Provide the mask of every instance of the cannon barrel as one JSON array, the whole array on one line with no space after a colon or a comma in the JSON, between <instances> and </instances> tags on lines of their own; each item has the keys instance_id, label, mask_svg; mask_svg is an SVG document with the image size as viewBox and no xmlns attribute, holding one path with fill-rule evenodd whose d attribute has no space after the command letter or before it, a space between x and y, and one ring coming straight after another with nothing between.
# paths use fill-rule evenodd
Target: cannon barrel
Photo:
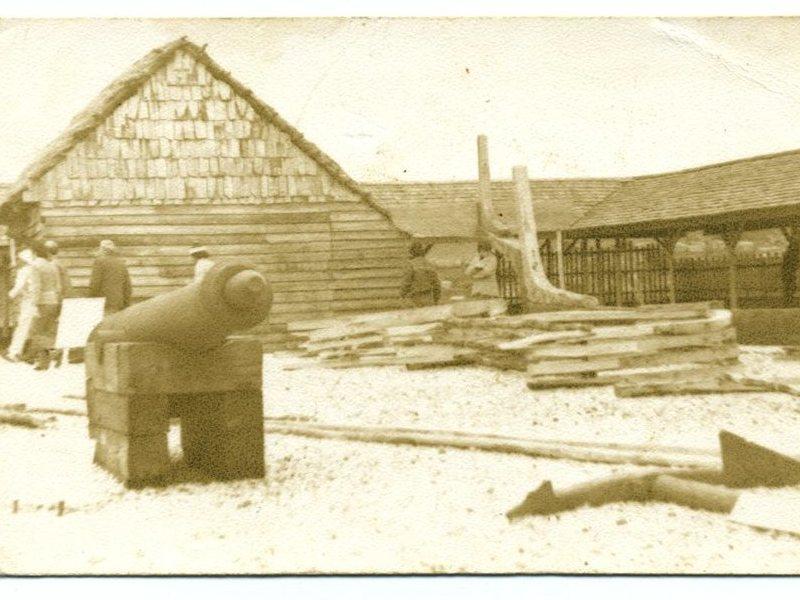
<instances>
[{"instance_id":1,"label":"cannon barrel","mask_svg":"<svg viewBox=\"0 0 800 600\"><path fill-rule=\"evenodd\" d=\"M175 345L186 351L203 351L222 345L226 337L232 333L248 329L260 323L268 317L272 301L272 293L268 281L251 265L240 263L218 263L211 268L199 282L194 282L177 290L151 298L108 316L95 328L90 339L99 342L151 342Z\"/></svg>"}]
</instances>

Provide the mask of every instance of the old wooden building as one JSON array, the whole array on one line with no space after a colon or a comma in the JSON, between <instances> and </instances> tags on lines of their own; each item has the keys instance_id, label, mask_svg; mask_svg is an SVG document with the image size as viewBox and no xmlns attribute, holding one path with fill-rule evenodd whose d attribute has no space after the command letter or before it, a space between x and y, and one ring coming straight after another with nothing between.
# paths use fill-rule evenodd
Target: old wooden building
<instances>
[{"instance_id":1,"label":"old wooden building","mask_svg":"<svg viewBox=\"0 0 800 600\"><path fill-rule=\"evenodd\" d=\"M91 263L100 239L113 239L130 268L136 297L144 298L173 289L190 281L192 269L188 249L195 244L207 244L213 256L243 259L257 264L274 283L273 323L341 312L398 307L398 283L410 236L393 224L385 210L337 164L190 41L181 38L146 55L100 94L13 184L0 204L0 217L17 243L43 236L57 241L79 291L88 287Z\"/></svg>"}]
</instances>

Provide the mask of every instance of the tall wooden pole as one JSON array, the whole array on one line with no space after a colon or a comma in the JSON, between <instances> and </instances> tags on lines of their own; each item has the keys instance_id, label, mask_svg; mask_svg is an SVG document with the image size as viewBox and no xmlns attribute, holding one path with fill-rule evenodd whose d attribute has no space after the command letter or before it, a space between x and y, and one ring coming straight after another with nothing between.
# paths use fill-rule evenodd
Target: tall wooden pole
<instances>
[{"instance_id":1,"label":"tall wooden pole","mask_svg":"<svg viewBox=\"0 0 800 600\"><path fill-rule=\"evenodd\" d=\"M488 141L486 135L478 135L477 140L478 164L478 187L479 211L479 228L482 230L487 230L491 228L494 213L491 189L491 179L488 154Z\"/></svg>"},{"instance_id":2,"label":"tall wooden pole","mask_svg":"<svg viewBox=\"0 0 800 600\"><path fill-rule=\"evenodd\" d=\"M722 238L725 243L727 252L729 293L729 308L732 309L738 308L738 260L736 252L736 247L741 237L741 231L731 231L723 233Z\"/></svg>"}]
</instances>

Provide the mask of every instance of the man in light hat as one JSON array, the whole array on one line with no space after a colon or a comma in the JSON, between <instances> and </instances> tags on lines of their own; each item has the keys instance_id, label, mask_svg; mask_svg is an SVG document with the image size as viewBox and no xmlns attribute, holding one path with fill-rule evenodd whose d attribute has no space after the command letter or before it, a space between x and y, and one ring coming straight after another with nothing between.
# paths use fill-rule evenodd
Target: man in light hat
<instances>
[{"instance_id":1,"label":"man in light hat","mask_svg":"<svg viewBox=\"0 0 800 600\"><path fill-rule=\"evenodd\" d=\"M89 297L105 297L105 315L120 311L130 305L131 295L131 280L125 263L116 253L115 244L110 240L102 240L99 245L98 254L93 265L90 282Z\"/></svg>"},{"instance_id":2,"label":"man in light hat","mask_svg":"<svg viewBox=\"0 0 800 600\"><path fill-rule=\"evenodd\" d=\"M194 281L200 281L208 270L209 270L214 266L214 262L210 258L210 254L205 246L195 245L190 248L189 253L195 261L194 270Z\"/></svg>"}]
</instances>

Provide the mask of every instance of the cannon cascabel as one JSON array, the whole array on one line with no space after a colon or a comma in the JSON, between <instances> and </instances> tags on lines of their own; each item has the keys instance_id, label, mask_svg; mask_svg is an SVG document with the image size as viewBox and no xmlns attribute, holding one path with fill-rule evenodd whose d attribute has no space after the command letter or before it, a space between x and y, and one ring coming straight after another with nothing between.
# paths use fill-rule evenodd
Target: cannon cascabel
<instances>
[{"instance_id":1,"label":"cannon cascabel","mask_svg":"<svg viewBox=\"0 0 800 600\"><path fill-rule=\"evenodd\" d=\"M164 343L178 346L187 351L201 351L220 346L231 333L248 329L264 321L268 316L272 301L272 292L268 282L252 265L230 262L220 262L210 269L201 281L192 283L174 291L157 296L133 305L117 313L107 316L94 330L90 339L102 342L119 341Z\"/></svg>"}]
</instances>

